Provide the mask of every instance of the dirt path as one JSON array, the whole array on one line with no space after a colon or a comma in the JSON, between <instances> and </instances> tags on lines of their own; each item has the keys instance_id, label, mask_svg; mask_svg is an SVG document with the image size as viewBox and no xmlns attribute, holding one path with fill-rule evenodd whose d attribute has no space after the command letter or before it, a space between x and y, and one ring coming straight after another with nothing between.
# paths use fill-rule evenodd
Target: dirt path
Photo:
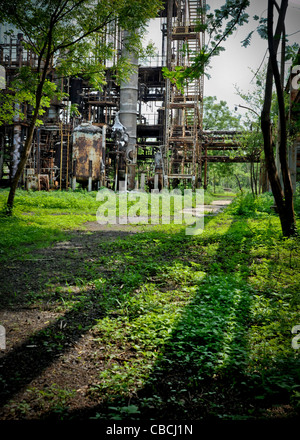
<instances>
[{"instance_id":1,"label":"dirt path","mask_svg":"<svg viewBox=\"0 0 300 440\"><path fill-rule=\"evenodd\" d=\"M99 356L99 345L95 344L92 327L92 322L102 317L102 310L94 306L93 297L93 289L87 285L78 288L77 279L87 279L92 276L89 272L99 260L99 250L103 241L112 242L126 236L148 230L151 225L133 225L129 224L101 225L95 221L85 223L85 231L71 231L69 240L57 243L50 247L35 251L33 255L21 261L17 260L4 262L2 269L2 298L0 302L0 323L5 327L7 343L5 350L0 350L1 379L0 384L0 420L9 419L22 419L26 411L26 417L39 417L48 412L55 399L59 402L58 396L62 389L73 390L66 398L72 410L95 405L95 401L91 400L86 394L88 387L98 376L101 369L105 368L105 359ZM65 291L71 295L84 295L83 308L70 310L55 305L55 295L63 295ZM229 204L231 200L220 200L204 207L205 215L215 215ZM63 329L65 333L63 347L51 343L54 335L59 334ZM96 266L100 277L104 269L100 264ZM203 206L196 211L199 215L203 215Z\"/></svg>"},{"instance_id":2,"label":"dirt path","mask_svg":"<svg viewBox=\"0 0 300 440\"><path fill-rule=\"evenodd\" d=\"M125 224L126 220L125 218L122 218L120 223L108 225L102 225L95 221L85 223L85 226L88 231L108 231L112 232L121 231L127 231L132 233L136 232L140 232L152 226L148 222L148 217L140 217L140 225L133 225L129 223ZM218 200L214 201L209 205L200 205L193 209L185 209L181 212L192 214L197 217L206 216L210 216L215 215L221 211L229 205L232 201L232 199L225 199L223 200ZM124 224L121 224L123 220Z\"/></svg>"}]
</instances>

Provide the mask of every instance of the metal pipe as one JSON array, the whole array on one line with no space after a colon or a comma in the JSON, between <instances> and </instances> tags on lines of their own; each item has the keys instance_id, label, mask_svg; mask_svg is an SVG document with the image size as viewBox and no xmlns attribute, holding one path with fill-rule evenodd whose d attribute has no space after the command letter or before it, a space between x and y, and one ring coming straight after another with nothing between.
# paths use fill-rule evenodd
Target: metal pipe
<instances>
[{"instance_id":1,"label":"metal pipe","mask_svg":"<svg viewBox=\"0 0 300 440\"><path fill-rule=\"evenodd\" d=\"M93 165L92 160L89 160L89 169L88 186L88 192L91 192L92 190L92 169Z\"/></svg>"},{"instance_id":2,"label":"metal pipe","mask_svg":"<svg viewBox=\"0 0 300 440\"><path fill-rule=\"evenodd\" d=\"M63 125L61 122L61 135L60 152L60 191L62 188L62 168L63 152Z\"/></svg>"},{"instance_id":3,"label":"metal pipe","mask_svg":"<svg viewBox=\"0 0 300 440\"><path fill-rule=\"evenodd\" d=\"M74 160L73 161L73 169L72 184L72 190L75 191L76 189L76 167L77 163L76 159Z\"/></svg>"},{"instance_id":4,"label":"metal pipe","mask_svg":"<svg viewBox=\"0 0 300 440\"><path fill-rule=\"evenodd\" d=\"M37 173L39 176L40 172L40 128L37 129L37 135L36 133L37 139Z\"/></svg>"},{"instance_id":5,"label":"metal pipe","mask_svg":"<svg viewBox=\"0 0 300 440\"><path fill-rule=\"evenodd\" d=\"M14 177L18 168L19 163L20 159L20 152L22 143L21 140L21 134L22 128L20 124L20 117L18 113L20 109L20 104L15 105L16 109L16 113L14 117L13 139L12 157L12 161L11 178L15 178Z\"/></svg>"},{"instance_id":6,"label":"metal pipe","mask_svg":"<svg viewBox=\"0 0 300 440\"><path fill-rule=\"evenodd\" d=\"M69 182L68 178L69 168L69 151L70 137L70 133L68 130L67 137L67 155L66 168L67 166L66 173L66 191L68 190L68 186Z\"/></svg>"},{"instance_id":7,"label":"metal pipe","mask_svg":"<svg viewBox=\"0 0 300 440\"><path fill-rule=\"evenodd\" d=\"M128 59L133 68L133 70L128 79L122 82L120 88L120 122L126 127L126 131L129 137L128 144L126 148L125 157L128 168L128 189L133 190L135 186L135 170L137 158L136 142L137 138L137 113L138 91L138 59L135 53L134 53L129 50L127 45L130 34L126 31L124 32L123 47L122 54Z\"/></svg>"},{"instance_id":8,"label":"metal pipe","mask_svg":"<svg viewBox=\"0 0 300 440\"><path fill-rule=\"evenodd\" d=\"M105 186L106 170L105 163L106 165L106 126L105 124L102 128L102 159L100 167L100 186Z\"/></svg>"}]
</instances>

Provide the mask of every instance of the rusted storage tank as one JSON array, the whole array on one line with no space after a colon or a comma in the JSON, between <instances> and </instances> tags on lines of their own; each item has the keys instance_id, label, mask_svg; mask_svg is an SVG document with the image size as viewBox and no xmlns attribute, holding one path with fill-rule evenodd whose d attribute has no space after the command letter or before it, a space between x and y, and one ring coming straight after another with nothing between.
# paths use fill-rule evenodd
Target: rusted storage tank
<instances>
[{"instance_id":1,"label":"rusted storage tank","mask_svg":"<svg viewBox=\"0 0 300 440\"><path fill-rule=\"evenodd\" d=\"M103 137L101 128L90 123L83 123L76 127L73 132L73 178L72 187L75 189L77 181L81 183L83 187L87 187L90 192L93 187L99 186L103 178L104 169L103 164L104 160L105 142L105 136Z\"/></svg>"}]
</instances>

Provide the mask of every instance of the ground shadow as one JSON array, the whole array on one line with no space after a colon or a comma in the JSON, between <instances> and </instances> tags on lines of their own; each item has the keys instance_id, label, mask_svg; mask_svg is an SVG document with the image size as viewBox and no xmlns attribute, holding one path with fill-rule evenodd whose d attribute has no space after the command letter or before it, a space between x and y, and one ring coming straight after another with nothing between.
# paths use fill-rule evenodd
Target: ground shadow
<instances>
[{"instance_id":1,"label":"ground shadow","mask_svg":"<svg viewBox=\"0 0 300 440\"><path fill-rule=\"evenodd\" d=\"M247 401L248 388L240 385L245 379L242 367L247 361L248 351L245 322L250 310L250 295L240 295L237 301L231 291L236 289L237 293L245 283L236 272L241 272L234 264L229 267L229 254L243 253L245 261L245 269L249 264L249 252L252 246L251 237L245 242L243 233L237 236L234 221L221 239L218 248L209 256L202 256L205 260L206 266L211 267L211 271L200 285L197 294L186 308L169 341L164 348L161 358L156 363L145 386L138 391L138 396L125 398L120 396L86 411L83 408L70 414L70 418L75 419L94 417L97 413L99 418L112 418L120 416L124 418L150 420L208 420L217 418L226 411L235 415L244 414L245 408L240 404ZM217 281L223 277L216 274L225 271L227 275L228 299L225 295ZM225 340L230 330L230 342L226 341L226 360L224 368L218 371L217 364L222 358ZM198 306L202 301L202 311L210 315L204 319L202 331L195 332L195 327L203 317ZM137 414L122 412L129 403L137 408ZM209 287L210 294L203 298L201 292L206 283ZM184 335L190 335L186 340L182 340L181 335L184 326ZM234 326L229 329L230 320L234 321ZM198 262L202 260L200 254ZM209 351L205 350L209 344Z\"/></svg>"},{"instance_id":2,"label":"ground shadow","mask_svg":"<svg viewBox=\"0 0 300 440\"><path fill-rule=\"evenodd\" d=\"M24 322L24 329L32 304L37 300L36 315L40 320L43 309L50 310L57 307L56 303L58 299L68 298L69 293L59 292L59 287L65 287L68 282L72 285L75 279L80 278L87 283L95 278L95 270L91 271L94 263L94 258L99 258L99 245L104 242L108 244L118 239L123 239L131 235L133 231L108 231L101 233L92 233L78 232L69 234L69 241L62 243L58 243L52 247L36 251L33 260L11 263L2 266L2 277L0 302L2 313L14 311L18 314L23 314ZM56 360L66 352L92 328L96 320L104 316L106 312L101 302L101 292L95 290L94 285L84 289L82 296L79 288L77 293L72 295L74 304L65 313L54 313L55 319L49 324L43 326L41 330L29 335L8 352L3 351L0 359L1 373L0 390L0 402L2 406ZM96 271L98 276L103 275L102 266L97 264ZM23 333L21 323L19 334L21 340ZM50 287L48 293L45 287L48 283Z\"/></svg>"},{"instance_id":3,"label":"ground shadow","mask_svg":"<svg viewBox=\"0 0 300 440\"><path fill-rule=\"evenodd\" d=\"M56 300L61 299L68 299L68 293L60 292L60 287L73 286L77 279L82 280L83 296L78 288L78 301L74 293L75 303L66 312L58 313L52 323L44 326L40 330L21 338L24 334L21 328L19 337L24 340L11 350L0 357L1 374L0 393L0 402L2 407L48 367L67 352L95 325L95 321L105 316L106 311L103 307L102 292L98 290L92 285L86 288L89 282L100 276L111 280L117 287L114 291L114 295L118 295L118 278L116 274L116 266L109 270L102 268L101 258L114 254L117 248L119 254L125 253L121 245L119 250L119 242L128 239L127 248L130 248L130 236L144 232L146 226L133 226L129 224L120 228L118 226L103 228L92 231L78 231L68 234L68 239L43 249L36 250L33 256L22 261L5 262L2 267L2 277L0 303L0 309L3 313L11 311L22 313L25 321L27 314L35 304L42 310L56 308ZM159 254L159 245L154 241L158 233L147 227L148 234L153 235L150 239L156 254ZM139 287L140 279L145 280L149 274L149 267L146 273L142 273L139 278L130 280L133 289ZM151 270L151 275L155 276L158 268L163 266L166 256L162 253L160 259ZM127 272L129 279L133 263L129 261L119 269ZM168 263L178 256L180 249L173 249L168 256ZM180 233L184 240L189 238ZM151 245L148 250L151 254Z\"/></svg>"},{"instance_id":4,"label":"ground shadow","mask_svg":"<svg viewBox=\"0 0 300 440\"><path fill-rule=\"evenodd\" d=\"M115 396L113 401L105 401L95 405L69 411L65 416L68 420L87 420L98 415L99 419L113 418L117 416L126 419L164 420L169 419L207 420L225 416L225 411L236 417L242 416L253 407L252 395L249 391L249 384L243 370L243 366L247 361L249 350L245 331L251 303L251 296L245 295L224 297L219 290L218 280L222 272L227 274L228 292L239 290L247 279L250 262L250 251L253 246L251 231L246 226L238 233L234 219L229 228L218 241L218 245L210 254L202 250L213 241L211 237L200 239L193 255L186 255L184 246L191 238L177 232L172 238L178 239L178 247L166 251L167 233L162 246L160 234L158 240L155 231L143 248L133 247L129 234L121 236L127 239L118 247L117 237L112 234L105 252L122 254L131 248L131 255L139 261L141 272L140 277L132 281L133 290L148 278L149 272L143 272L143 260L152 254L158 259L151 275L155 277L165 265L169 266L180 258L193 260L206 267L207 276L199 287L197 294L186 308L160 358L155 365L148 380L135 396ZM92 328L96 320L102 318L107 312L103 307L100 293L92 288L85 292L84 298L53 323L35 334L2 358L2 405L13 397L67 351L87 332ZM91 234L81 233L69 241L77 244L77 250L58 246L59 258L51 260L46 271L48 275L55 269L57 278L64 282L64 276L69 269L58 264L73 255L72 273L82 274L86 281L95 277L95 270L101 275L109 277L118 288L118 278L114 279L115 272L105 273L99 264L100 243L106 238L97 232ZM185 326L185 334L192 334L193 324L202 317L197 308L200 301L206 314L205 332L198 332L181 343L179 356L179 338L182 326ZM123 262L121 266L116 266L114 270L122 270L130 277L133 263L130 259ZM227 348L225 367L216 373L215 362L224 359L224 349L225 344ZM130 404L137 408L136 413L122 413L122 409ZM210 287L210 294L205 299L201 295L201 288L206 285ZM44 420L57 418L57 414L51 412L43 416ZM212 363L208 358L209 354L214 356ZM204 350L208 344L210 348L209 353ZM38 274L38 267L31 274ZM34 350L29 351L28 346L33 346ZM204 371L200 378L198 371ZM234 255L239 254L239 258L234 259ZM196 244L198 238L192 238ZM112 403L115 409L111 409Z\"/></svg>"}]
</instances>

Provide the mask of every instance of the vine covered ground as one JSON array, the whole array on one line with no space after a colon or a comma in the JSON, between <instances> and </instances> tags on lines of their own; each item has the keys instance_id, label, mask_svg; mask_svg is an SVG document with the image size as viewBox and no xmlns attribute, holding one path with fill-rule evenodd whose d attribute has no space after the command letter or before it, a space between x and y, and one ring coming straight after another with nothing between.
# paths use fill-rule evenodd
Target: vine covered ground
<instances>
[{"instance_id":1,"label":"vine covered ground","mask_svg":"<svg viewBox=\"0 0 300 440\"><path fill-rule=\"evenodd\" d=\"M0 324L6 329L6 348L0 351L1 420L253 420L294 419L300 415L300 376L298 339L291 329L300 324L299 251L299 237L283 239L278 217L272 208L273 199L269 193L255 198L248 194L236 196L230 205L216 215L205 215L204 233L194 236L186 235L184 225L98 225L95 218L97 203L95 193L26 193L18 190L13 218L0 217L0 253L1 267ZM0 192L1 204L5 204L7 192Z\"/></svg>"}]
</instances>

